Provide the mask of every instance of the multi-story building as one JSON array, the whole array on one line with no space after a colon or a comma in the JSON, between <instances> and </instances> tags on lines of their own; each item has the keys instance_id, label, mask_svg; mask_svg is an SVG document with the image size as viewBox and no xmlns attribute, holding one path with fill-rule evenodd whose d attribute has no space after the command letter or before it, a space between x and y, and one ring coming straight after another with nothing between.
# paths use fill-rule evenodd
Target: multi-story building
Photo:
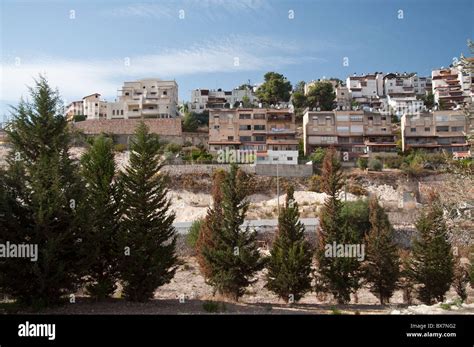
<instances>
[{"instance_id":1,"label":"multi-story building","mask_svg":"<svg viewBox=\"0 0 474 347\"><path fill-rule=\"evenodd\" d=\"M393 93L382 99L384 104L381 112L387 111L387 114L394 115L400 117L405 114L414 114L425 111L426 109L423 101L418 99L414 94L399 94Z\"/></svg>"},{"instance_id":2,"label":"multi-story building","mask_svg":"<svg viewBox=\"0 0 474 347\"><path fill-rule=\"evenodd\" d=\"M309 82L305 83L304 88L304 94L307 95L310 89L320 82L327 82L331 84L334 90L336 90L337 87L341 85L341 81L337 79L331 79L333 78L329 79L323 79L313 80Z\"/></svg>"},{"instance_id":3,"label":"multi-story building","mask_svg":"<svg viewBox=\"0 0 474 347\"><path fill-rule=\"evenodd\" d=\"M257 100L253 89L247 88L245 89L234 89L231 91L225 91L221 89L214 90L204 89L196 89L191 92L191 100L188 105L190 110L199 113L203 112L205 109L224 108L229 108L243 102L247 97L247 101L254 105Z\"/></svg>"},{"instance_id":4,"label":"multi-story building","mask_svg":"<svg viewBox=\"0 0 474 347\"><path fill-rule=\"evenodd\" d=\"M65 116L68 121L72 121L75 117L73 116L84 115L83 103L82 99L78 101L74 101L67 105L65 112Z\"/></svg>"},{"instance_id":5,"label":"multi-story building","mask_svg":"<svg viewBox=\"0 0 474 347\"><path fill-rule=\"evenodd\" d=\"M404 151L408 149L422 149L429 152L446 151L452 153L469 151L469 146L466 138L467 126L468 128L467 119L461 111L435 111L431 113L427 112L416 115L405 115L401 117L402 149Z\"/></svg>"},{"instance_id":6,"label":"multi-story building","mask_svg":"<svg viewBox=\"0 0 474 347\"><path fill-rule=\"evenodd\" d=\"M416 73L406 73L402 74L396 73L388 73L383 78L383 92L385 96L392 95L405 95L409 97L417 95L425 95L431 91L432 86L430 77L418 77Z\"/></svg>"},{"instance_id":7,"label":"multi-story building","mask_svg":"<svg viewBox=\"0 0 474 347\"><path fill-rule=\"evenodd\" d=\"M460 64L452 67L437 69L432 71L432 86L435 102L441 110L449 110L458 109L469 103L472 103L474 83L474 74L471 72L461 70Z\"/></svg>"},{"instance_id":8,"label":"multi-story building","mask_svg":"<svg viewBox=\"0 0 474 347\"><path fill-rule=\"evenodd\" d=\"M351 93L353 100L361 105L372 106L376 106L380 104L380 96L383 95L383 73L374 72L374 74L370 74L358 76L354 75L347 78L346 81L346 85Z\"/></svg>"},{"instance_id":9,"label":"multi-story building","mask_svg":"<svg viewBox=\"0 0 474 347\"><path fill-rule=\"evenodd\" d=\"M120 94L118 100L107 104L107 119L126 119L149 118L175 118L178 114L177 108L178 102L178 86L176 81L166 81L158 79L142 79L142 80L130 82L125 82L121 89L119 90Z\"/></svg>"},{"instance_id":10,"label":"multi-story building","mask_svg":"<svg viewBox=\"0 0 474 347\"><path fill-rule=\"evenodd\" d=\"M102 119L107 118L107 107L108 105L106 101L100 99L100 93L95 93L90 95L86 96L82 99L82 103L83 113L88 120L98 119Z\"/></svg>"},{"instance_id":11,"label":"multi-story building","mask_svg":"<svg viewBox=\"0 0 474 347\"><path fill-rule=\"evenodd\" d=\"M352 96L350 90L345 86L339 86L335 88L336 104L336 109L343 110L347 110L351 108L352 102Z\"/></svg>"},{"instance_id":12,"label":"multi-story building","mask_svg":"<svg viewBox=\"0 0 474 347\"><path fill-rule=\"evenodd\" d=\"M306 109L303 118L303 125L304 147L305 154L310 154L318 147L334 147L341 152L348 152L348 160L353 160L360 156L383 155L396 155L396 146L394 136L391 129L391 117L379 113L364 111L329 111L325 112L313 111Z\"/></svg>"},{"instance_id":13,"label":"multi-story building","mask_svg":"<svg viewBox=\"0 0 474 347\"><path fill-rule=\"evenodd\" d=\"M295 114L289 109L239 108L232 109L210 109L209 122L209 146L210 152L215 153L219 151L228 149L249 150L254 150L257 154L257 161L268 161L269 157L278 158L281 153L285 152L286 160L282 161L278 159L280 163L289 164L294 164L298 157L298 141L295 137L296 133L295 120Z\"/></svg>"}]
</instances>

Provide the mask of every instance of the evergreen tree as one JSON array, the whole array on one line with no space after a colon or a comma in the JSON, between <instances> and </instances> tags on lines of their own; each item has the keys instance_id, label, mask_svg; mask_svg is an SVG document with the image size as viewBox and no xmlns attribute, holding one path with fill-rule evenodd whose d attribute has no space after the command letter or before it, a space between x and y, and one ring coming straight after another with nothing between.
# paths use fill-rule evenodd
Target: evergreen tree
<instances>
[{"instance_id":1,"label":"evergreen tree","mask_svg":"<svg viewBox=\"0 0 474 347\"><path fill-rule=\"evenodd\" d=\"M343 185L343 176L340 163L335 149L332 148L327 151L323 162L322 175L322 189L328 196L325 201L319 215L320 221L318 239L318 247L316 253L319 268L318 269L319 276L317 279L318 286L317 290L322 290L330 292L339 303L346 303L350 301L350 294L359 288L359 274L360 263L356 257L342 256L338 256L335 254L328 254L327 250L334 244L344 246L349 244L352 245L361 243L360 235L350 225L350 220L344 220L341 216L341 202L339 198L339 193Z\"/></svg>"},{"instance_id":2,"label":"evergreen tree","mask_svg":"<svg viewBox=\"0 0 474 347\"><path fill-rule=\"evenodd\" d=\"M366 262L364 265L364 272L366 281L371 285L370 291L379 298L381 305L388 303L396 288L400 270L400 263L396 245L393 238L393 230L388 219L387 215L383 209L379 204L377 198L370 199L369 205L371 229L366 238L367 249L366 252Z\"/></svg>"},{"instance_id":3,"label":"evergreen tree","mask_svg":"<svg viewBox=\"0 0 474 347\"><path fill-rule=\"evenodd\" d=\"M86 202L88 210L88 220L84 243L88 254L84 255L89 259L88 266L89 283L86 287L92 297L102 299L112 295L116 288L116 283L118 279L118 259L119 255L118 240L119 225L118 221L120 217L119 204L120 199L118 185L115 180L116 170L113 149L113 141L101 135L94 140L93 144L81 159L82 168L81 173L87 183Z\"/></svg>"},{"instance_id":4,"label":"evergreen tree","mask_svg":"<svg viewBox=\"0 0 474 347\"><path fill-rule=\"evenodd\" d=\"M413 243L413 254L410 266L409 272L414 282L421 285L418 291L418 298L423 302L427 304L431 304L436 300L443 301L445 294L449 289L453 279L453 256L450 243L447 239L448 230L438 196L432 195L429 205L416 222L416 227L418 234Z\"/></svg>"},{"instance_id":5,"label":"evergreen tree","mask_svg":"<svg viewBox=\"0 0 474 347\"><path fill-rule=\"evenodd\" d=\"M202 274L207 281L212 274L211 270L211 266L208 262L205 254L208 254L215 245L213 239L214 239L214 235L220 231L222 227L223 218L222 201L222 185L226 176L226 172L223 170L216 170L213 174L213 182L211 195L213 199L213 203L212 207L209 207L204 221L201 225L198 238L196 245L197 253L197 260Z\"/></svg>"},{"instance_id":6,"label":"evergreen tree","mask_svg":"<svg viewBox=\"0 0 474 347\"><path fill-rule=\"evenodd\" d=\"M3 198L0 204L0 243L20 244L24 243L37 248L37 259L23 258L0 258L1 287L5 293L10 295L22 303L39 307L58 303L63 295L72 294L78 286L82 268L81 253L81 215L78 211L82 206L83 185L78 174L78 166L69 156L69 133L66 120L62 115L62 103L58 92L51 89L46 79L41 76L30 89L31 103L21 100L17 108L13 108L11 121L6 129L12 150L7 160L8 168L0 176L1 191Z\"/></svg>"},{"instance_id":7,"label":"evergreen tree","mask_svg":"<svg viewBox=\"0 0 474 347\"><path fill-rule=\"evenodd\" d=\"M287 189L286 203L279 216L279 220L278 231L271 252L270 258L267 265L268 270L266 287L275 293L283 300L292 302L300 300L303 295L311 289L311 267L313 254L311 248L304 235L305 230L304 226L299 220L299 211L297 203L294 200L294 190L291 185Z\"/></svg>"},{"instance_id":8,"label":"evergreen tree","mask_svg":"<svg viewBox=\"0 0 474 347\"><path fill-rule=\"evenodd\" d=\"M176 232L173 226L175 215L170 210L170 202L167 195L166 177L158 171L163 167L158 156L160 144L156 135L150 133L145 123L140 123L136 130L131 146L130 163L120 177L123 191L121 230L121 241L124 252L120 262L120 275L124 285L124 294L127 299L133 301L145 301L153 296L155 289L169 282L174 276L178 260L175 253L176 243Z\"/></svg>"},{"instance_id":9,"label":"evergreen tree","mask_svg":"<svg viewBox=\"0 0 474 347\"><path fill-rule=\"evenodd\" d=\"M455 257L454 261L453 282L452 284L457 294L464 302L467 298L467 285L469 282L469 270L468 266L462 263L461 259L462 257L460 253Z\"/></svg>"},{"instance_id":10,"label":"evergreen tree","mask_svg":"<svg viewBox=\"0 0 474 347\"><path fill-rule=\"evenodd\" d=\"M251 230L247 227L243 230L241 229L249 204L246 198L248 193L245 184L246 177L238 168L236 164L232 164L229 172L226 176L222 186L222 225L212 236L213 247L205 248L203 254L209 267L208 283L214 287L214 291L232 299L236 300L243 295L247 286L255 282L252 278L255 273L263 268L265 262L260 256L256 241L256 232Z\"/></svg>"}]
</instances>

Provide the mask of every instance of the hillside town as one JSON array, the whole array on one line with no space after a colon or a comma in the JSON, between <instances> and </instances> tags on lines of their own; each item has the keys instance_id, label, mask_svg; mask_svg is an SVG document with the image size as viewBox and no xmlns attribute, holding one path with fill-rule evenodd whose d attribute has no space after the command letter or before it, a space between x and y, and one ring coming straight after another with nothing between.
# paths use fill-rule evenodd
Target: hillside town
<instances>
[{"instance_id":1,"label":"hillside town","mask_svg":"<svg viewBox=\"0 0 474 347\"><path fill-rule=\"evenodd\" d=\"M288 96L279 100L258 100L259 85L244 84L232 90L212 90L204 88L192 90L189 101L178 102L178 83L174 80L146 79L124 82L115 101L104 101L98 92L68 104L65 110L65 116L73 126L87 135L110 134L120 143L126 144L138 121L143 120L152 127L152 131L169 141L178 145L202 146L209 154L207 160L211 163L218 150L254 150L257 154L254 159L256 165L265 164L300 165L318 148L336 147L340 153L346 153L344 160L348 166L355 166L359 158L379 158L396 157L398 152L418 149L428 152L447 152L456 159L472 157L474 81L472 67L474 57L462 58L446 68L433 69L431 76L422 77L414 73L374 73L348 76L345 81L334 78L301 82L290 90ZM312 92L324 85L329 86L329 101L313 99L311 105L300 104L300 98L311 98Z\"/></svg>"}]
</instances>

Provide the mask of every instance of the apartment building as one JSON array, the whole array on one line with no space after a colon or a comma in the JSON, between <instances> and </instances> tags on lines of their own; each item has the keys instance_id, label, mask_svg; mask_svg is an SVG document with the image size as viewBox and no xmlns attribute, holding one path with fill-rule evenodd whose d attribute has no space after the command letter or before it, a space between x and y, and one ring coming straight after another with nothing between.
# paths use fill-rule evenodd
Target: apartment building
<instances>
[{"instance_id":1,"label":"apartment building","mask_svg":"<svg viewBox=\"0 0 474 347\"><path fill-rule=\"evenodd\" d=\"M251 104L258 102L253 89L234 89L230 91L226 91L221 89L214 90L204 89L197 89L192 91L191 92L191 100L188 104L189 110L195 112L200 113L207 109L229 108L238 104L244 101L246 97Z\"/></svg>"},{"instance_id":2,"label":"apartment building","mask_svg":"<svg viewBox=\"0 0 474 347\"><path fill-rule=\"evenodd\" d=\"M401 74L397 73L388 73L383 78L383 91L385 96L390 95L405 95L411 97L417 95L424 95L428 92L431 92L432 85L430 77L420 77L415 73L405 73Z\"/></svg>"},{"instance_id":3,"label":"apartment building","mask_svg":"<svg viewBox=\"0 0 474 347\"><path fill-rule=\"evenodd\" d=\"M458 109L467 104L472 103L474 92L474 75L472 72L464 71L459 64L454 67L437 69L432 71L432 88L435 102L440 109L449 110Z\"/></svg>"},{"instance_id":4,"label":"apartment building","mask_svg":"<svg viewBox=\"0 0 474 347\"><path fill-rule=\"evenodd\" d=\"M178 102L178 86L176 81L168 81L157 79L144 79L136 81L125 82L119 92L118 100L107 104L107 119L126 119L149 118L175 118L178 114L177 108Z\"/></svg>"},{"instance_id":5,"label":"apartment building","mask_svg":"<svg viewBox=\"0 0 474 347\"><path fill-rule=\"evenodd\" d=\"M352 96L350 90L345 86L339 86L335 88L335 92L336 100L335 98L336 105L336 109L343 110L347 110L351 108L352 102Z\"/></svg>"},{"instance_id":6,"label":"apartment building","mask_svg":"<svg viewBox=\"0 0 474 347\"><path fill-rule=\"evenodd\" d=\"M295 120L295 116L291 109L240 108L230 109L222 109L210 109L209 122L209 144L210 152L215 153L219 151L228 149L253 150L257 151L257 162L277 161L282 164L293 164L297 163L298 153L298 141L295 137L296 133ZM279 156L284 152L284 158Z\"/></svg>"},{"instance_id":7,"label":"apartment building","mask_svg":"<svg viewBox=\"0 0 474 347\"><path fill-rule=\"evenodd\" d=\"M407 93L399 94L393 93L389 95L382 99L383 104L381 108L381 112L386 113L391 115L395 115L399 118L405 114L414 114L426 111L426 108L423 101L418 99L414 94L405 94Z\"/></svg>"},{"instance_id":8,"label":"apartment building","mask_svg":"<svg viewBox=\"0 0 474 347\"><path fill-rule=\"evenodd\" d=\"M83 110L83 114L85 115L88 120L92 120L103 119L107 118L107 107L108 105L106 101L101 99L101 94L95 93L90 95L86 96L82 99Z\"/></svg>"},{"instance_id":9,"label":"apartment building","mask_svg":"<svg viewBox=\"0 0 474 347\"><path fill-rule=\"evenodd\" d=\"M351 76L346 79L346 85L351 93L353 99L357 102L362 105L371 106L376 106L380 104L380 96L383 95L383 73L374 72L376 73L358 76L356 75Z\"/></svg>"},{"instance_id":10,"label":"apartment building","mask_svg":"<svg viewBox=\"0 0 474 347\"><path fill-rule=\"evenodd\" d=\"M333 146L340 152L347 152L348 160L354 160L360 156L385 155L396 155L396 146L394 136L391 129L391 117L379 113L364 111L312 111L306 108L303 119L304 150L306 154L310 154L318 147L329 147Z\"/></svg>"},{"instance_id":11,"label":"apartment building","mask_svg":"<svg viewBox=\"0 0 474 347\"><path fill-rule=\"evenodd\" d=\"M469 145L467 141L466 134L468 127L468 121L464 114L460 111L435 111L431 113L427 112L416 115L404 115L401 119L402 145L403 151L410 149L421 149L430 152L446 151L450 153L465 152L469 152Z\"/></svg>"},{"instance_id":12,"label":"apartment building","mask_svg":"<svg viewBox=\"0 0 474 347\"><path fill-rule=\"evenodd\" d=\"M65 115L67 121L73 121L74 117L75 116L80 115L84 115L83 103L82 99L78 101L74 101L69 104L66 106Z\"/></svg>"},{"instance_id":13,"label":"apartment building","mask_svg":"<svg viewBox=\"0 0 474 347\"><path fill-rule=\"evenodd\" d=\"M339 80L337 79L320 79L316 80L313 80L309 82L305 83L304 88L304 94L307 95L310 89L315 86L318 82L329 82L332 86L334 90L341 84Z\"/></svg>"}]
</instances>

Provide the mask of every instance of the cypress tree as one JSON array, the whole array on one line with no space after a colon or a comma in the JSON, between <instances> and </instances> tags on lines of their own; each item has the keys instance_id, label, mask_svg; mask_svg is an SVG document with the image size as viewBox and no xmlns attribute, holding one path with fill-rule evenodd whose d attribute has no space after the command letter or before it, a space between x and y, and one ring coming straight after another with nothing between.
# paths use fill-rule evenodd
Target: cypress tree
<instances>
[{"instance_id":1,"label":"cypress tree","mask_svg":"<svg viewBox=\"0 0 474 347\"><path fill-rule=\"evenodd\" d=\"M265 262L260 256L256 241L256 232L250 230L248 225L245 229L241 229L249 204L246 198L248 193L245 184L246 176L240 172L236 164L232 164L229 172L226 176L222 185L222 210L223 214L222 225L212 236L213 247L205 249L203 254L209 267L208 283L214 287L214 291L229 298L236 300L243 295L247 286L256 281L252 278L255 273L263 268Z\"/></svg>"},{"instance_id":2,"label":"cypress tree","mask_svg":"<svg viewBox=\"0 0 474 347\"><path fill-rule=\"evenodd\" d=\"M176 245L176 232L173 226L175 215L170 210L170 202L167 195L166 177L158 171L163 167L158 155L160 144L156 135L150 133L145 123L140 123L131 144L130 163L120 177L123 191L121 230L121 243L124 253L120 262L120 275L123 282L125 298L132 301L145 301L153 296L155 289L169 282L174 276L178 261L175 251Z\"/></svg>"},{"instance_id":3,"label":"cypress tree","mask_svg":"<svg viewBox=\"0 0 474 347\"><path fill-rule=\"evenodd\" d=\"M421 285L418 291L418 296L419 300L427 304L431 304L435 301L443 301L445 293L448 291L453 280L453 271L454 261L450 243L447 239L448 233L448 228L443 216L443 211L438 196L433 194L428 207L423 212L416 222L416 227L418 234L413 243L413 252L409 270L410 275L414 282Z\"/></svg>"},{"instance_id":4,"label":"cypress tree","mask_svg":"<svg viewBox=\"0 0 474 347\"><path fill-rule=\"evenodd\" d=\"M12 149L7 161L8 167L2 174L0 184L3 198L0 204L0 243L20 244L24 243L37 248L37 261L26 258L0 258L1 286L5 292L24 304L42 307L60 302L63 295L74 293L78 286L83 263L81 259L81 215L79 211L82 207L83 184L78 174L78 166L69 156L70 139L66 121L62 114L62 104L58 91L51 89L46 79L41 75L30 90L31 102L21 100L17 108L13 108L11 121L6 130Z\"/></svg>"},{"instance_id":5,"label":"cypress tree","mask_svg":"<svg viewBox=\"0 0 474 347\"><path fill-rule=\"evenodd\" d=\"M82 166L81 173L87 183L86 198L86 203L88 210L88 217L87 230L84 241L88 262L88 283L86 287L90 295L98 299L102 299L112 295L115 290L118 277L117 265L119 253L118 245L119 217L119 203L120 199L118 185L115 180L116 168L114 157L112 140L101 135L95 139L88 151L82 156L81 161Z\"/></svg>"},{"instance_id":6,"label":"cypress tree","mask_svg":"<svg viewBox=\"0 0 474 347\"><path fill-rule=\"evenodd\" d=\"M197 260L202 274L207 281L211 275L211 266L208 262L205 254L210 252L210 251L215 245L213 239L215 234L221 230L223 221L222 198L222 185L226 176L226 172L223 170L216 170L213 174L213 182L211 195L213 199L213 206L208 208L207 214L203 222L201 225L196 245L197 253Z\"/></svg>"},{"instance_id":7,"label":"cypress tree","mask_svg":"<svg viewBox=\"0 0 474 347\"><path fill-rule=\"evenodd\" d=\"M350 226L350 221L341 217L341 202L339 198L339 193L343 185L343 176L340 162L335 149L332 148L327 151L323 162L322 175L322 187L324 192L328 195L320 212L319 216L320 226L319 224L318 245L316 255L318 262L318 276L317 281L321 290L327 291L333 294L338 303L346 303L350 301L350 294L359 288L360 269L360 263L356 257L340 256L333 254L328 254L327 249L335 243L343 246L348 245L359 244L361 240L356 230Z\"/></svg>"},{"instance_id":8,"label":"cypress tree","mask_svg":"<svg viewBox=\"0 0 474 347\"><path fill-rule=\"evenodd\" d=\"M376 197L370 199L369 206L370 220L371 226L370 231L366 237L367 250L366 261L364 265L364 273L366 281L370 284L370 291L379 298L381 305L388 303L396 288L400 270L400 263L397 248L393 238L393 231L387 215L381 206L380 206Z\"/></svg>"},{"instance_id":9,"label":"cypress tree","mask_svg":"<svg viewBox=\"0 0 474 347\"><path fill-rule=\"evenodd\" d=\"M275 238L267 266L268 271L266 287L275 293L282 299L291 302L300 300L304 294L311 290L311 268L313 253L309 244L304 235L305 231L304 225L299 220L299 212L298 205L294 199L294 190L291 185L287 189L285 207L281 210L278 222L278 231Z\"/></svg>"}]
</instances>

